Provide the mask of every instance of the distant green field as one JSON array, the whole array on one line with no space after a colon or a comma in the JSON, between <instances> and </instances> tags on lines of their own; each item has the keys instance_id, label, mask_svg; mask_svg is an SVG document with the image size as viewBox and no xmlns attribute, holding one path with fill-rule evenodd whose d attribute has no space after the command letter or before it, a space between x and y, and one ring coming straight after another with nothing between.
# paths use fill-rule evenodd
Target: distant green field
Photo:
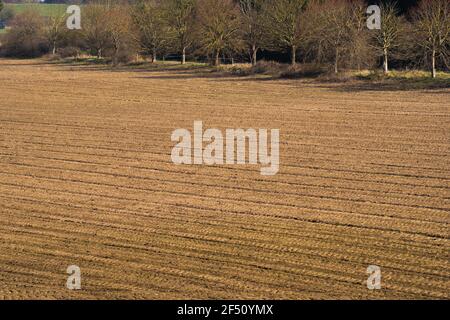
<instances>
[{"instance_id":1,"label":"distant green field","mask_svg":"<svg viewBox=\"0 0 450 320\"><path fill-rule=\"evenodd\" d=\"M43 16L52 16L59 15L65 13L67 6L68 5L62 4L6 4L6 6L12 8L15 12L16 13L20 13L28 9L31 9L36 10Z\"/></svg>"}]
</instances>

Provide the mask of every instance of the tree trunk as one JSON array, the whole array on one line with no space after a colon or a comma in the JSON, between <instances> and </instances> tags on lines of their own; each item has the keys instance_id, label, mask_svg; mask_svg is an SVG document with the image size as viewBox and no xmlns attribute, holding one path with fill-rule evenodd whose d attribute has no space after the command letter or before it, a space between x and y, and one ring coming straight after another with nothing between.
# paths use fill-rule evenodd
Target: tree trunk
<instances>
[{"instance_id":1,"label":"tree trunk","mask_svg":"<svg viewBox=\"0 0 450 320\"><path fill-rule=\"evenodd\" d=\"M384 70L384 74L388 74L389 70L388 65L388 55L387 48L384 48L384 59L383 64Z\"/></svg>"},{"instance_id":2,"label":"tree trunk","mask_svg":"<svg viewBox=\"0 0 450 320\"><path fill-rule=\"evenodd\" d=\"M294 44L291 48L291 64L293 67L296 63L296 47Z\"/></svg>"},{"instance_id":3,"label":"tree trunk","mask_svg":"<svg viewBox=\"0 0 450 320\"><path fill-rule=\"evenodd\" d=\"M114 47L113 63L113 65L114 67L118 65L118 59L119 49L117 46L115 49Z\"/></svg>"},{"instance_id":4,"label":"tree trunk","mask_svg":"<svg viewBox=\"0 0 450 320\"><path fill-rule=\"evenodd\" d=\"M336 75L338 72L338 68L339 54L339 50L340 49L336 48L335 53L335 58L334 69Z\"/></svg>"},{"instance_id":5,"label":"tree trunk","mask_svg":"<svg viewBox=\"0 0 450 320\"><path fill-rule=\"evenodd\" d=\"M186 49L187 48L183 47L182 52L182 59L181 63L183 66L186 62Z\"/></svg>"},{"instance_id":6,"label":"tree trunk","mask_svg":"<svg viewBox=\"0 0 450 320\"><path fill-rule=\"evenodd\" d=\"M99 48L97 51L97 58L100 59L102 58L102 48Z\"/></svg>"},{"instance_id":7,"label":"tree trunk","mask_svg":"<svg viewBox=\"0 0 450 320\"><path fill-rule=\"evenodd\" d=\"M432 54L432 58L431 56L432 62L431 60L432 64L432 78L436 78L437 74L436 73L436 51L433 47Z\"/></svg>"},{"instance_id":8,"label":"tree trunk","mask_svg":"<svg viewBox=\"0 0 450 320\"><path fill-rule=\"evenodd\" d=\"M257 53L258 49L257 49L255 44L253 44L251 49L252 55L251 60L252 66L255 66L257 62Z\"/></svg>"},{"instance_id":9,"label":"tree trunk","mask_svg":"<svg viewBox=\"0 0 450 320\"><path fill-rule=\"evenodd\" d=\"M220 50L218 50L215 52L215 56L214 65L217 66L220 64Z\"/></svg>"},{"instance_id":10,"label":"tree trunk","mask_svg":"<svg viewBox=\"0 0 450 320\"><path fill-rule=\"evenodd\" d=\"M52 54L55 55L56 53L56 41L53 41L53 45Z\"/></svg>"},{"instance_id":11,"label":"tree trunk","mask_svg":"<svg viewBox=\"0 0 450 320\"><path fill-rule=\"evenodd\" d=\"M152 53L152 63L158 62L157 61L157 53L155 48Z\"/></svg>"},{"instance_id":12,"label":"tree trunk","mask_svg":"<svg viewBox=\"0 0 450 320\"><path fill-rule=\"evenodd\" d=\"M317 64L321 63L322 49L322 44L323 43L319 42L317 52L316 62Z\"/></svg>"}]
</instances>

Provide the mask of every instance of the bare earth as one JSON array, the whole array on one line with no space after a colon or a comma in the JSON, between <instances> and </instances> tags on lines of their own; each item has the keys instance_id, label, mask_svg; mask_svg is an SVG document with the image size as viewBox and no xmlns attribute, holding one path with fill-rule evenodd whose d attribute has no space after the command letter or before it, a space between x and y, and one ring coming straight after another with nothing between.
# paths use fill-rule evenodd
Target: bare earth
<instances>
[{"instance_id":1,"label":"bare earth","mask_svg":"<svg viewBox=\"0 0 450 320\"><path fill-rule=\"evenodd\" d=\"M47 64L43 61L0 61L0 299L24 298L75 299L135 298L140 299L259 298L263 299L394 298L450 298L449 237L450 189L450 90L430 91L405 91L359 90L355 87L281 80L274 81L201 75L184 71L109 71L102 68ZM171 132L178 128L192 129L194 120L202 120L205 128L280 128L281 165L279 175L266 177L260 175L260 166L176 166L171 161ZM79 265L82 273L82 291L70 291L65 287L68 265ZM382 272L382 290L367 290L368 265L379 265Z\"/></svg>"}]
</instances>

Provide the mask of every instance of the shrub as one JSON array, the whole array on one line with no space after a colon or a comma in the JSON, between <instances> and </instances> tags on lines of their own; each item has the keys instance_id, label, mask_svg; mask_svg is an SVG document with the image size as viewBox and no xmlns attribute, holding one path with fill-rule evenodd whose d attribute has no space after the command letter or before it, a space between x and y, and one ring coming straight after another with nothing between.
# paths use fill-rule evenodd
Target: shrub
<instances>
[{"instance_id":1,"label":"shrub","mask_svg":"<svg viewBox=\"0 0 450 320\"><path fill-rule=\"evenodd\" d=\"M120 50L117 57L117 62L120 63L129 63L135 60L136 56L136 53L132 50Z\"/></svg>"},{"instance_id":2,"label":"shrub","mask_svg":"<svg viewBox=\"0 0 450 320\"><path fill-rule=\"evenodd\" d=\"M283 67L283 65L277 62L261 60L257 62L255 66L253 66L250 70L250 74L268 74L272 75L281 73L280 72Z\"/></svg>"},{"instance_id":3,"label":"shrub","mask_svg":"<svg viewBox=\"0 0 450 320\"><path fill-rule=\"evenodd\" d=\"M12 28L5 36L4 45L2 48L3 54L7 56L12 56L22 58L37 57L46 53L48 49L45 39L43 35L44 19L36 11L29 10L19 14L13 19L11 24Z\"/></svg>"},{"instance_id":4,"label":"shrub","mask_svg":"<svg viewBox=\"0 0 450 320\"><path fill-rule=\"evenodd\" d=\"M320 65L314 64L304 64L302 65L288 66L286 69L281 71L279 77L282 78L292 79L301 78L313 78L318 77L323 75L327 72L327 68Z\"/></svg>"},{"instance_id":5,"label":"shrub","mask_svg":"<svg viewBox=\"0 0 450 320\"><path fill-rule=\"evenodd\" d=\"M6 24L10 24L8 23L14 18L15 14L14 10L12 8L8 7L4 7L3 10L0 11L0 21L1 21Z\"/></svg>"},{"instance_id":6,"label":"shrub","mask_svg":"<svg viewBox=\"0 0 450 320\"><path fill-rule=\"evenodd\" d=\"M322 75L327 72L327 68L320 65L314 64L292 65L277 63L279 62L261 60L253 66L249 68L240 67L236 67L232 69L234 74L239 75L256 75L256 74L273 76L271 77L276 78L285 78L289 79L300 78L309 78L316 77Z\"/></svg>"},{"instance_id":7,"label":"shrub","mask_svg":"<svg viewBox=\"0 0 450 320\"><path fill-rule=\"evenodd\" d=\"M58 51L58 53L61 58L69 58L73 57L74 58L78 56L79 54L79 48L70 46L62 48L61 47Z\"/></svg>"}]
</instances>

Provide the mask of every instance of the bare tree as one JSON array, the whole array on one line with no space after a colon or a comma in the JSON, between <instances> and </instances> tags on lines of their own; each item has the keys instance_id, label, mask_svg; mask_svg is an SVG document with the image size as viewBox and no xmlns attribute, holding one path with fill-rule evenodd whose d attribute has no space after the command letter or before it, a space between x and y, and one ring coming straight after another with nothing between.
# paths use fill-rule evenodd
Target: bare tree
<instances>
[{"instance_id":1,"label":"bare tree","mask_svg":"<svg viewBox=\"0 0 450 320\"><path fill-rule=\"evenodd\" d=\"M193 33L194 21L193 16L196 0L167 0L166 4L167 14L168 19L170 26L173 30L176 38L178 48L181 52L182 57L181 64L186 64L186 52L187 48L191 46L193 39Z\"/></svg>"},{"instance_id":2,"label":"bare tree","mask_svg":"<svg viewBox=\"0 0 450 320\"><path fill-rule=\"evenodd\" d=\"M326 18L322 14L322 0L311 0L302 14L301 25L299 26L303 29L302 36L302 41L299 47L303 52L305 62L308 58L318 64L322 62L324 58L325 41L321 34L323 26L326 22L322 19Z\"/></svg>"},{"instance_id":3,"label":"bare tree","mask_svg":"<svg viewBox=\"0 0 450 320\"><path fill-rule=\"evenodd\" d=\"M398 11L396 5L391 3L384 3L380 5L382 19L381 30L376 30L374 35L375 41L375 46L383 57L383 70L386 75L389 71L389 57L392 50L399 46L400 42L398 41L401 33L402 23L401 19L398 15Z\"/></svg>"},{"instance_id":4,"label":"bare tree","mask_svg":"<svg viewBox=\"0 0 450 320\"><path fill-rule=\"evenodd\" d=\"M332 61L335 73L338 73L339 69L339 64L343 57L350 52L349 49L351 47L352 39L353 16L352 6L350 2L346 0L329 0L325 2L319 1L315 3L314 12L319 23L315 24L316 28L313 32L316 36L321 38L322 48L325 56Z\"/></svg>"},{"instance_id":5,"label":"bare tree","mask_svg":"<svg viewBox=\"0 0 450 320\"><path fill-rule=\"evenodd\" d=\"M348 48L347 46L351 40L349 32L351 24L350 15L350 8L351 4L345 0L329 0L328 7L326 14L329 22L327 30L324 33L328 42L334 49L334 72L338 74L339 68L339 62L341 57Z\"/></svg>"},{"instance_id":6,"label":"bare tree","mask_svg":"<svg viewBox=\"0 0 450 320\"><path fill-rule=\"evenodd\" d=\"M241 24L239 8L233 0L198 0L195 13L197 24L197 38L203 50L209 55L213 57L212 62L215 66L220 64L220 54L227 50L234 51L240 47L240 28Z\"/></svg>"},{"instance_id":7,"label":"bare tree","mask_svg":"<svg viewBox=\"0 0 450 320\"><path fill-rule=\"evenodd\" d=\"M370 31L367 27L367 14L366 16L367 5L365 1L361 0L354 0L351 2L350 13L349 35L348 62L353 69L355 65L358 70L361 70L363 64L365 67L372 66L375 59L375 55L370 45Z\"/></svg>"},{"instance_id":8,"label":"bare tree","mask_svg":"<svg viewBox=\"0 0 450 320\"><path fill-rule=\"evenodd\" d=\"M289 48L291 52L291 64L295 66L296 60L296 52L303 38L303 34L304 30L302 30L301 25L302 14L306 8L307 0L268 0L268 3L265 7L265 15L267 19L267 31L272 47L284 49Z\"/></svg>"},{"instance_id":9,"label":"bare tree","mask_svg":"<svg viewBox=\"0 0 450 320\"><path fill-rule=\"evenodd\" d=\"M249 51L252 65L255 65L257 61L257 54L260 49L264 44L265 38L265 16L264 7L266 0L239 0L240 8L242 16L242 23L243 39Z\"/></svg>"},{"instance_id":10,"label":"bare tree","mask_svg":"<svg viewBox=\"0 0 450 320\"><path fill-rule=\"evenodd\" d=\"M108 15L109 5L101 3L94 3L86 5L83 9L83 24L82 33L88 47L96 53L98 58L102 58L105 50L106 49L111 46L111 40L108 28L109 21L108 20Z\"/></svg>"},{"instance_id":11,"label":"bare tree","mask_svg":"<svg viewBox=\"0 0 450 320\"><path fill-rule=\"evenodd\" d=\"M170 37L169 34L170 31L164 8L162 6L162 2L158 0L138 0L133 8L132 15L134 23L138 32L137 41L144 53L150 53L152 57L152 62L156 62L157 60L158 53L167 46Z\"/></svg>"},{"instance_id":12,"label":"bare tree","mask_svg":"<svg viewBox=\"0 0 450 320\"><path fill-rule=\"evenodd\" d=\"M107 13L108 17L107 21L108 21L107 29L110 36L113 50L112 59L113 66L117 66L118 62L119 51L125 47L130 47L132 28L132 21L129 8L127 5L114 5L109 9Z\"/></svg>"},{"instance_id":13,"label":"bare tree","mask_svg":"<svg viewBox=\"0 0 450 320\"><path fill-rule=\"evenodd\" d=\"M42 16L36 10L28 9L16 15L11 24L11 29L5 36L5 42L3 48L7 55L17 57L35 57L45 52L46 47L46 43L44 35L44 30L45 22Z\"/></svg>"},{"instance_id":14,"label":"bare tree","mask_svg":"<svg viewBox=\"0 0 450 320\"><path fill-rule=\"evenodd\" d=\"M66 14L59 15L48 17L46 25L44 29L44 33L47 40L51 49L53 55L55 55L58 47L58 43L64 38L67 32L66 23Z\"/></svg>"},{"instance_id":15,"label":"bare tree","mask_svg":"<svg viewBox=\"0 0 450 320\"><path fill-rule=\"evenodd\" d=\"M450 31L450 4L448 0L422 0L418 8L414 13L414 20L418 36L417 39L431 60L431 74L433 78L436 78L436 60L438 56L442 57L445 63L448 56L448 43Z\"/></svg>"}]
</instances>

